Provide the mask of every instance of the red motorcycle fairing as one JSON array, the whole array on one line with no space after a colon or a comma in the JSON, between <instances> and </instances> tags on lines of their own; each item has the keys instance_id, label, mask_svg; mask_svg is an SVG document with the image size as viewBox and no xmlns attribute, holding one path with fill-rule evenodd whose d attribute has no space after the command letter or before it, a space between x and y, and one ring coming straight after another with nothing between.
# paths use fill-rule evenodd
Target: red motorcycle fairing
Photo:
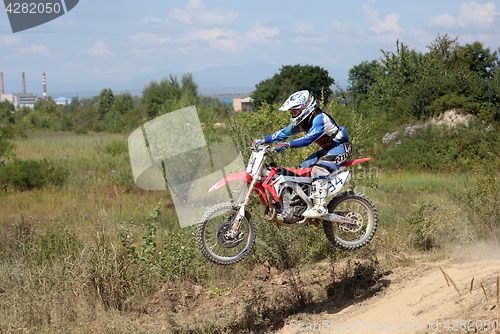
<instances>
[{"instance_id":1,"label":"red motorcycle fairing","mask_svg":"<svg viewBox=\"0 0 500 334\"><path fill-rule=\"evenodd\" d=\"M306 177L311 177L311 173L312 167L307 168L295 169L284 167L282 165L282 168L287 170L299 176ZM357 159L349 161L347 161L340 165L342 167L349 167L355 164L361 163L370 160L370 158L363 158L361 159Z\"/></svg>"},{"instance_id":2,"label":"red motorcycle fairing","mask_svg":"<svg viewBox=\"0 0 500 334\"><path fill-rule=\"evenodd\" d=\"M237 181L245 181L249 184L252 180L248 172L240 172L238 173L232 174L225 177L220 180L213 186L209 190L209 192L215 191L230 182ZM268 204L264 189L263 189L261 184L256 183L254 189L258 194L263 204L267 206Z\"/></svg>"},{"instance_id":3,"label":"red motorcycle fairing","mask_svg":"<svg viewBox=\"0 0 500 334\"><path fill-rule=\"evenodd\" d=\"M245 181L249 184L252 180L248 172L240 172L238 173L232 174L225 177L220 180L213 186L209 190L209 192L216 190L220 188L230 182L235 181ZM279 202L279 199L277 195L276 191L273 186L277 182L271 183L271 182L278 171L278 168L274 168L263 183L265 188L269 191L275 200ZM300 176L305 177L310 177L312 168L296 169L280 167ZM263 204L267 206L268 204L267 198L263 187L260 183L256 183L254 190L258 193L261 200ZM370 158L364 158L344 162L340 167L349 167L356 164L370 160Z\"/></svg>"},{"instance_id":4,"label":"red motorcycle fairing","mask_svg":"<svg viewBox=\"0 0 500 334\"><path fill-rule=\"evenodd\" d=\"M342 167L349 167L355 164L356 164L371 160L369 159L371 158L364 158L360 159L357 159L349 161L347 161L340 165Z\"/></svg>"},{"instance_id":5,"label":"red motorcycle fairing","mask_svg":"<svg viewBox=\"0 0 500 334\"><path fill-rule=\"evenodd\" d=\"M279 177L274 180L273 180L279 169L280 168L273 168L263 183L263 187L268 190L273 197L275 201L279 202L279 198L275 189L274 186L279 180Z\"/></svg>"}]
</instances>

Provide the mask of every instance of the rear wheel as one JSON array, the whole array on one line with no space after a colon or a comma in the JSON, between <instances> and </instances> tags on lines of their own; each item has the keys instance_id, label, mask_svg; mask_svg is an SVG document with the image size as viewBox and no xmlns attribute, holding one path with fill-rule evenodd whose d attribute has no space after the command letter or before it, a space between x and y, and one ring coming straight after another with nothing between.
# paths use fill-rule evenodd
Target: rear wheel
<instances>
[{"instance_id":1,"label":"rear wheel","mask_svg":"<svg viewBox=\"0 0 500 334\"><path fill-rule=\"evenodd\" d=\"M372 201L366 195L359 193L351 192L343 193L332 199L328 205L328 212L332 213L353 219L354 223L342 223L323 221L323 226L325 234L329 241L333 243L337 247L348 250L352 250L360 248L367 244L373 237L377 228L378 222L378 213Z\"/></svg>"},{"instance_id":2,"label":"rear wheel","mask_svg":"<svg viewBox=\"0 0 500 334\"><path fill-rule=\"evenodd\" d=\"M197 242L200 249L204 256L210 261L220 265L228 265L236 263L242 260L249 252L254 245L256 233L255 226L250 214L246 211L237 233L234 237L229 234L233 223L238 214L238 206L230 203L222 203L215 206L208 210L198 224L197 233Z\"/></svg>"}]
</instances>

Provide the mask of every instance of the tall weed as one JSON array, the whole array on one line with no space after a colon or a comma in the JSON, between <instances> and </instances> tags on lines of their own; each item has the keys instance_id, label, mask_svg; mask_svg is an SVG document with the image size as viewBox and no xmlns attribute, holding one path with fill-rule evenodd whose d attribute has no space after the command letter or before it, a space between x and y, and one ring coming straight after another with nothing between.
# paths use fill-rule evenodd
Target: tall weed
<instances>
[{"instance_id":1,"label":"tall weed","mask_svg":"<svg viewBox=\"0 0 500 334\"><path fill-rule=\"evenodd\" d=\"M455 199L464 209L468 218L477 228L477 232L480 237L487 238L498 238L498 234L500 230L500 176L497 170L490 167L479 167L474 169L474 174L470 176L474 182L464 183L462 189L453 192L452 194Z\"/></svg>"},{"instance_id":2,"label":"tall weed","mask_svg":"<svg viewBox=\"0 0 500 334\"><path fill-rule=\"evenodd\" d=\"M435 235L436 231L435 224L433 220L433 214L437 207L431 202L422 202L412 210L406 219L408 225L413 227L415 236L414 237L413 242L418 249L426 251L436 246L435 239Z\"/></svg>"}]
</instances>

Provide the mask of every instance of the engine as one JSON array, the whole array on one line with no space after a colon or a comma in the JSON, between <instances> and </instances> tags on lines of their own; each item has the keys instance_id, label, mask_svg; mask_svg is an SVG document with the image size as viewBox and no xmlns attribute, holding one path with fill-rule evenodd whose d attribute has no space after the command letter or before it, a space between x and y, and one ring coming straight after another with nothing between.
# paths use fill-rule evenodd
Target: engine
<instances>
[{"instance_id":1,"label":"engine","mask_svg":"<svg viewBox=\"0 0 500 334\"><path fill-rule=\"evenodd\" d=\"M307 208L307 204L304 200L295 190L290 187L284 187L280 196L281 208L277 208L276 220L284 225L292 225L303 219L302 214Z\"/></svg>"}]
</instances>

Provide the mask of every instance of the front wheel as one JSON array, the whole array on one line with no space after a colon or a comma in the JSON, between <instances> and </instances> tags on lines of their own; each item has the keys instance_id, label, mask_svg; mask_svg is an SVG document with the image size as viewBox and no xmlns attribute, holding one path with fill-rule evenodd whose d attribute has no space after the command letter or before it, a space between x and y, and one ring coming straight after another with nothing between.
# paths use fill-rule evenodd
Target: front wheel
<instances>
[{"instance_id":1,"label":"front wheel","mask_svg":"<svg viewBox=\"0 0 500 334\"><path fill-rule=\"evenodd\" d=\"M328 205L328 211L332 213L353 219L355 223L342 223L323 221L323 226L327 239L337 247L348 250L354 250L365 246L373 237L377 228L378 220L378 213L372 201L366 195L359 193L351 192L343 193L332 199Z\"/></svg>"},{"instance_id":2,"label":"front wheel","mask_svg":"<svg viewBox=\"0 0 500 334\"><path fill-rule=\"evenodd\" d=\"M238 214L238 206L228 203L223 203L214 206L205 213L198 225L197 232L197 240L198 246L205 257L212 262L221 265L228 265L236 263L240 261L246 256L254 245L256 233L255 226L250 214L246 211L236 236L230 236L230 231L233 223Z\"/></svg>"}]
</instances>

